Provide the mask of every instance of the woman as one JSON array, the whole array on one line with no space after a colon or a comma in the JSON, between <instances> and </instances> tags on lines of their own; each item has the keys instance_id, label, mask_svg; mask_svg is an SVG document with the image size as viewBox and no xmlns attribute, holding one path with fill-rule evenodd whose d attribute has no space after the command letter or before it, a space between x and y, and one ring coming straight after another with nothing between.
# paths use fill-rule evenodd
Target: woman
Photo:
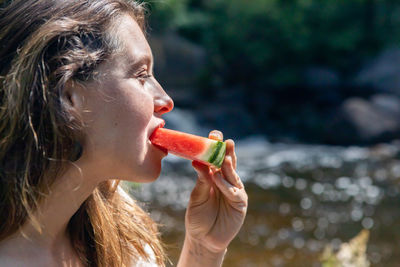
<instances>
[{"instance_id":1,"label":"woman","mask_svg":"<svg viewBox=\"0 0 400 267\"><path fill-rule=\"evenodd\" d=\"M152 54L144 35L144 12L142 6L134 2L129 4L121 0L14 0L0 11L0 258L1 266L136 266L149 264L164 266L165 258L156 225L150 218L118 185L119 181L152 182L160 175L161 159L167 154L150 143L149 137L154 130L163 125L162 115L172 110L173 102L154 78ZM187 208L185 224L186 234L178 266L220 266L228 245L242 225L247 207L247 197L243 185L235 171L236 161L233 141L227 140L227 153L221 170L216 171L194 161L192 165L199 175ZM222 133L213 130L211 138L222 139Z\"/></svg>"}]
</instances>

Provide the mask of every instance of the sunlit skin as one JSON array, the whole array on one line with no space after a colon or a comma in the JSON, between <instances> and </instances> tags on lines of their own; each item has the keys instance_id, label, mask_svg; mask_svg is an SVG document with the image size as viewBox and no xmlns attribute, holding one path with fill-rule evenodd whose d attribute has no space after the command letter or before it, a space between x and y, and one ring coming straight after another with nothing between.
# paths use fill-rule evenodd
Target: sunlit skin
<instances>
[{"instance_id":1,"label":"sunlit skin","mask_svg":"<svg viewBox=\"0 0 400 267\"><path fill-rule=\"evenodd\" d=\"M216 170L198 162L193 162L192 165L198 174L198 178L195 187L192 192L186 212L185 221L186 233L184 247L179 261L178 266L220 266L227 247L231 241L236 235L241 227L247 210L248 198L241 180L236 171L237 160L235 152L235 146L233 140L226 140L227 148L225 159L220 169ZM217 140L222 140L223 136L221 132L217 131L213 131L209 134L209 138ZM190 251L189 255L183 253L186 251Z\"/></svg>"},{"instance_id":2,"label":"sunlit skin","mask_svg":"<svg viewBox=\"0 0 400 267\"><path fill-rule=\"evenodd\" d=\"M81 160L85 161L96 162L97 168L101 169L103 179L114 178L139 182L151 182L159 176L161 168L161 159L165 154L150 143L149 138L153 131L163 123L161 116L173 109L173 101L165 92L153 75L153 60L151 50L141 30L135 21L128 16L123 18L117 29L118 36L123 45L123 49L117 53L98 68L94 81L86 84L86 88L76 88L83 100L83 118L86 123L86 137L83 141L84 153Z\"/></svg>"},{"instance_id":3,"label":"sunlit skin","mask_svg":"<svg viewBox=\"0 0 400 267\"><path fill-rule=\"evenodd\" d=\"M162 115L173 109L173 102L153 76L153 57L146 39L137 23L130 16L124 16L118 22L115 32L124 48L97 68L94 80L86 83L69 83L62 97L70 112L80 115L85 125L81 141L84 152L80 159L68 165L66 172L56 179L50 194L37 210L38 223L44 228L42 233L37 232L32 221L25 222L21 232L0 243L0 262L6 266L83 266L70 245L66 231L68 222L81 205L101 182L111 179L118 179L136 182L152 182L160 175L162 158L167 154L150 143L149 138L152 132L163 124ZM242 183L236 172L236 158L233 141L228 140L226 157L221 170L215 170L194 161L193 166L199 175L189 202L185 219L186 235L178 266L220 266L227 246L237 233L243 223L247 207L247 197ZM212 131L209 138L222 139L222 132Z\"/></svg>"}]
</instances>

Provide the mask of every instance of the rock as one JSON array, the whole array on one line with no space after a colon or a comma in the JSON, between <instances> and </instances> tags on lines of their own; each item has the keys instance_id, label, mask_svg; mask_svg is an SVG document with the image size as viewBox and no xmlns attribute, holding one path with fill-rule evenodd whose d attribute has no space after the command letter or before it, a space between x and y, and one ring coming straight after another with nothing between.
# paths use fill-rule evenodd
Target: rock
<instances>
[{"instance_id":1,"label":"rock","mask_svg":"<svg viewBox=\"0 0 400 267\"><path fill-rule=\"evenodd\" d=\"M400 132L400 117L396 115L397 109L400 109L400 103L398 103L385 97L379 95L372 98L372 101L359 98L350 98L344 102L342 106L338 110L337 114L327 128L326 135L326 139L329 143L338 144L369 144L379 142L389 141L399 136ZM381 105L386 101L392 101L392 107Z\"/></svg>"},{"instance_id":2,"label":"rock","mask_svg":"<svg viewBox=\"0 0 400 267\"><path fill-rule=\"evenodd\" d=\"M377 108L386 114L391 117L400 119L400 98L394 95L386 94L376 94L371 97L371 103Z\"/></svg>"},{"instance_id":3,"label":"rock","mask_svg":"<svg viewBox=\"0 0 400 267\"><path fill-rule=\"evenodd\" d=\"M219 105L224 105L227 103L235 104L239 104L243 103L243 102L246 97L246 88L244 88L240 86L233 86L229 88L221 88L215 91L215 101L217 101Z\"/></svg>"},{"instance_id":4,"label":"rock","mask_svg":"<svg viewBox=\"0 0 400 267\"><path fill-rule=\"evenodd\" d=\"M202 105L196 113L201 114L201 118L202 124L207 125L208 127L216 129L222 131L224 135L224 138L228 138L237 139L248 135L257 133L256 123L254 118L248 113L244 107L235 103L233 104L225 103L225 105L219 105L211 103Z\"/></svg>"},{"instance_id":5,"label":"rock","mask_svg":"<svg viewBox=\"0 0 400 267\"><path fill-rule=\"evenodd\" d=\"M361 70L356 76L354 80L357 85L364 86L372 86L380 92L391 93L395 94L400 96L400 48L390 48L385 50L369 63L364 66Z\"/></svg>"},{"instance_id":6,"label":"rock","mask_svg":"<svg viewBox=\"0 0 400 267\"><path fill-rule=\"evenodd\" d=\"M206 129L198 123L197 119L195 115L192 111L179 108L174 108L172 112L167 113L162 117L165 119L167 128L184 132L198 135L207 136L210 129Z\"/></svg>"},{"instance_id":7,"label":"rock","mask_svg":"<svg viewBox=\"0 0 400 267\"><path fill-rule=\"evenodd\" d=\"M329 68L321 67L310 67L306 69L304 73L305 85L314 88L318 88L322 90L323 90L327 87L335 87L339 86L340 82L340 78L338 73L335 71Z\"/></svg>"},{"instance_id":8,"label":"rock","mask_svg":"<svg viewBox=\"0 0 400 267\"><path fill-rule=\"evenodd\" d=\"M196 104L199 94L198 88L196 86L200 74L205 67L206 61L206 50L200 46L196 45L174 33L169 32L163 35L157 36L156 35L149 37L149 42L153 52L154 60L154 71L158 81L172 98L177 106L184 108L189 108Z\"/></svg>"},{"instance_id":9,"label":"rock","mask_svg":"<svg viewBox=\"0 0 400 267\"><path fill-rule=\"evenodd\" d=\"M319 66L307 67L303 74L304 84L304 89L301 90L305 92L305 94L309 95L309 99L312 99L314 105L322 104L323 105L336 105L342 102L343 100L340 93L340 88L342 88L342 80L338 72L333 69L325 67Z\"/></svg>"},{"instance_id":10,"label":"rock","mask_svg":"<svg viewBox=\"0 0 400 267\"><path fill-rule=\"evenodd\" d=\"M206 63L206 53L205 49L185 39L174 33L169 32L163 35L157 36L149 36L149 42L154 55L155 66L154 66L157 77L161 84L168 88L192 88L198 78L200 71L202 71Z\"/></svg>"}]
</instances>

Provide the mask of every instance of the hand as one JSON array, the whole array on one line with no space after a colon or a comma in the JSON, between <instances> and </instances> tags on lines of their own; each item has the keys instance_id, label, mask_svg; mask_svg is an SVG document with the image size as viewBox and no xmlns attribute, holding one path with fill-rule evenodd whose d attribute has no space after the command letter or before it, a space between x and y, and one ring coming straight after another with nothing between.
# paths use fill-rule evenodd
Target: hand
<instances>
[{"instance_id":1,"label":"hand","mask_svg":"<svg viewBox=\"0 0 400 267\"><path fill-rule=\"evenodd\" d=\"M198 180L191 194L185 217L186 237L190 243L194 243L198 246L200 245L212 253L223 253L231 241L237 234L243 223L247 210L248 198L241 180L236 171L236 155L234 150L235 146L233 140L226 140L226 153L224 161L220 169L216 169L195 161L191 164L198 174ZM213 131L209 133L209 138L217 140L222 140L223 136L221 132L217 131Z\"/></svg>"}]
</instances>

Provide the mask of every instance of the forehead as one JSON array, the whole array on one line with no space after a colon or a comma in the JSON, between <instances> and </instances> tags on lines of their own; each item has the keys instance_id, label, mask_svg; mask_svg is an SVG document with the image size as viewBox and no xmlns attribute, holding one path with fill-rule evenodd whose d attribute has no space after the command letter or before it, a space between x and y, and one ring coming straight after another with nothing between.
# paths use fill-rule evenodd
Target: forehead
<instances>
[{"instance_id":1,"label":"forehead","mask_svg":"<svg viewBox=\"0 0 400 267\"><path fill-rule=\"evenodd\" d=\"M152 58L152 53L149 45L140 27L136 21L132 17L128 15L124 15L116 21L111 33L118 39L118 42L120 53L118 53L121 58L130 63L133 61L139 61L144 59L151 60Z\"/></svg>"}]
</instances>

